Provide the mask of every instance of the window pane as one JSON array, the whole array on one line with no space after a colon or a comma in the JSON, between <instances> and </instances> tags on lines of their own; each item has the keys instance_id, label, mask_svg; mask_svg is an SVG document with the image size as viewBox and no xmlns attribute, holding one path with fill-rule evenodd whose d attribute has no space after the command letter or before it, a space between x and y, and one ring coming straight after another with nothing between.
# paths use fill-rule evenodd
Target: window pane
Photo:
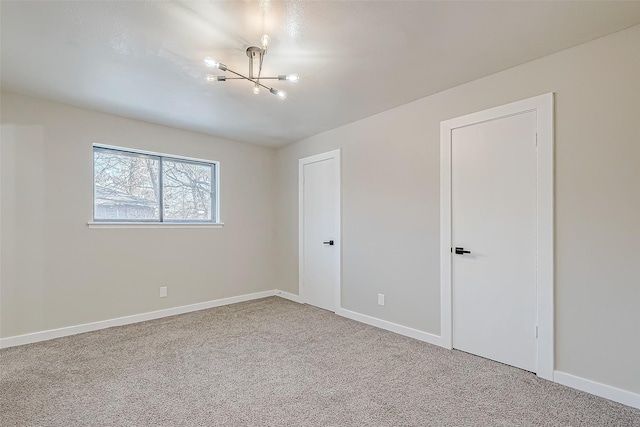
<instances>
[{"instance_id":1,"label":"window pane","mask_svg":"<svg viewBox=\"0 0 640 427\"><path fill-rule=\"evenodd\" d=\"M183 161L163 159L163 187L164 219L168 221L210 221L215 218L212 200L212 179L214 175L213 165Z\"/></svg>"},{"instance_id":2,"label":"window pane","mask_svg":"<svg viewBox=\"0 0 640 427\"><path fill-rule=\"evenodd\" d=\"M94 148L94 220L150 221L160 221L159 196L159 159L155 157L98 148Z\"/></svg>"}]
</instances>

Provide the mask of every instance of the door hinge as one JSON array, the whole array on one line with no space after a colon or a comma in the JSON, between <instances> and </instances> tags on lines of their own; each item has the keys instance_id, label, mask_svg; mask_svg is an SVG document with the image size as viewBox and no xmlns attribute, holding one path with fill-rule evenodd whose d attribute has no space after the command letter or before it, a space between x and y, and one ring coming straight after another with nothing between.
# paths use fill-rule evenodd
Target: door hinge
<instances>
[{"instance_id":1,"label":"door hinge","mask_svg":"<svg viewBox=\"0 0 640 427\"><path fill-rule=\"evenodd\" d=\"M535 336L537 339L539 335L538 331L538 327L536 324L535 329Z\"/></svg>"},{"instance_id":2,"label":"door hinge","mask_svg":"<svg viewBox=\"0 0 640 427\"><path fill-rule=\"evenodd\" d=\"M537 148L538 145L538 134L536 131L535 138L535 144Z\"/></svg>"}]
</instances>

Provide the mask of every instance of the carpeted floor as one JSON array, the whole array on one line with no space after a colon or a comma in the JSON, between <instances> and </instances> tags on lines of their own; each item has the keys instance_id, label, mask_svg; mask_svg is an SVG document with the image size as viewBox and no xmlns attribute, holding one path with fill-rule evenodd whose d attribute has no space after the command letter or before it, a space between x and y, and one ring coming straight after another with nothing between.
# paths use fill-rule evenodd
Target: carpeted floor
<instances>
[{"instance_id":1,"label":"carpeted floor","mask_svg":"<svg viewBox=\"0 0 640 427\"><path fill-rule=\"evenodd\" d=\"M0 426L453 426L640 426L640 411L537 378L533 374L458 351L450 351L330 314L326 311L274 297L53 340L0 351Z\"/></svg>"}]
</instances>

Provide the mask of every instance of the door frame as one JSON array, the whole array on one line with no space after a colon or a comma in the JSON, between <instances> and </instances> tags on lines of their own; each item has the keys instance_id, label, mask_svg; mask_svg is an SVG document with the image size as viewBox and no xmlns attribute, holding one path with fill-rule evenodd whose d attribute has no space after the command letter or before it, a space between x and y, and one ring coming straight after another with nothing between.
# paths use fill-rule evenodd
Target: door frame
<instances>
[{"instance_id":1,"label":"door frame","mask_svg":"<svg viewBox=\"0 0 640 427\"><path fill-rule=\"evenodd\" d=\"M441 234L440 238L441 278L441 335L443 346L452 350L453 307L452 292L452 241L451 198L452 162L451 147L453 130L459 128L530 112L536 112L537 118L536 133L537 147L537 253L536 270L538 335L537 344L537 376L553 381L554 359L554 111L554 93L547 93L542 95L515 102L441 122L440 131L440 218Z\"/></svg>"},{"instance_id":2,"label":"door frame","mask_svg":"<svg viewBox=\"0 0 640 427\"><path fill-rule=\"evenodd\" d=\"M304 166L310 164L333 159L337 161L336 176L337 187L336 190L338 194L337 197L338 202L334 213L337 219L337 235L334 239L334 246L338 253L338 265L337 280L335 292L335 302L334 313L341 309L341 285L342 269L341 246L341 150L337 149L331 151L299 159L298 188L298 232L299 240L298 244L299 260L299 292L300 298L303 303L308 303L307 299L306 290L303 283L304 273L304 172Z\"/></svg>"}]
</instances>

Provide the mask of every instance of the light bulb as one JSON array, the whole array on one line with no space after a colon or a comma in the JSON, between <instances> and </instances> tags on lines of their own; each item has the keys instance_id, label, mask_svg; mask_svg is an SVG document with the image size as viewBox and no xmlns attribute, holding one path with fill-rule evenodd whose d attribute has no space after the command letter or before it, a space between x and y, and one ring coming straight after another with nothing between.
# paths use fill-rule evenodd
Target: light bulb
<instances>
[{"instance_id":1,"label":"light bulb","mask_svg":"<svg viewBox=\"0 0 640 427\"><path fill-rule=\"evenodd\" d=\"M274 88L270 88L270 92L276 95L282 99L285 99L287 95L286 92Z\"/></svg>"},{"instance_id":2,"label":"light bulb","mask_svg":"<svg viewBox=\"0 0 640 427\"><path fill-rule=\"evenodd\" d=\"M266 51L270 42L270 37L266 34L262 36L261 41L262 45L262 49Z\"/></svg>"},{"instance_id":3,"label":"light bulb","mask_svg":"<svg viewBox=\"0 0 640 427\"><path fill-rule=\"evenodd\" d=\"M297 82L299 82L299 76L296 74L291 74L289 75L278 75L278 80L284 80L296 83Z\"/></svg>"},{"instance_id":4,"label":"light bulb","mask_svg":"<svg viewBox=\"0 0 640 427\"><path fill-rule=\"evenodd\" d=\"M253 92L256 96L257 95L260 93L260 86L256 83L255 85L254 83Z\"/></svg>"},{"instance_id":5,"label":"light bulb","mask_svg":"<svg viewBox=\"0 0 640 427\"><path fill-rule=\"evenodd\" d=\"M223 71L227 71L227 67L214 59L210 57L206 57L204 60L205 66L211 68L217 68Z\"/></svg>"},{"instance_id":6,"label":"light bulb","mask_svg":"<svg viewBox=\"0 0 640 427\"><path fill-rule=\"evenodd\" d=\"M209 67L210 68L217 68L219 64L219 62L210 57L206 57L204 60L205 66Z\"/></svg>"},{"instance_id":7,"label":"light bulb","mask_svg":"<svg viewBox=\"0 0 640 427\"><path fill-rule=\"evenodd\" d=\"M206 77L206 81L211 83L216 82L226 81L226 76L218 76L211 74L207 74Z\"/></svg>"}]
</instances>

